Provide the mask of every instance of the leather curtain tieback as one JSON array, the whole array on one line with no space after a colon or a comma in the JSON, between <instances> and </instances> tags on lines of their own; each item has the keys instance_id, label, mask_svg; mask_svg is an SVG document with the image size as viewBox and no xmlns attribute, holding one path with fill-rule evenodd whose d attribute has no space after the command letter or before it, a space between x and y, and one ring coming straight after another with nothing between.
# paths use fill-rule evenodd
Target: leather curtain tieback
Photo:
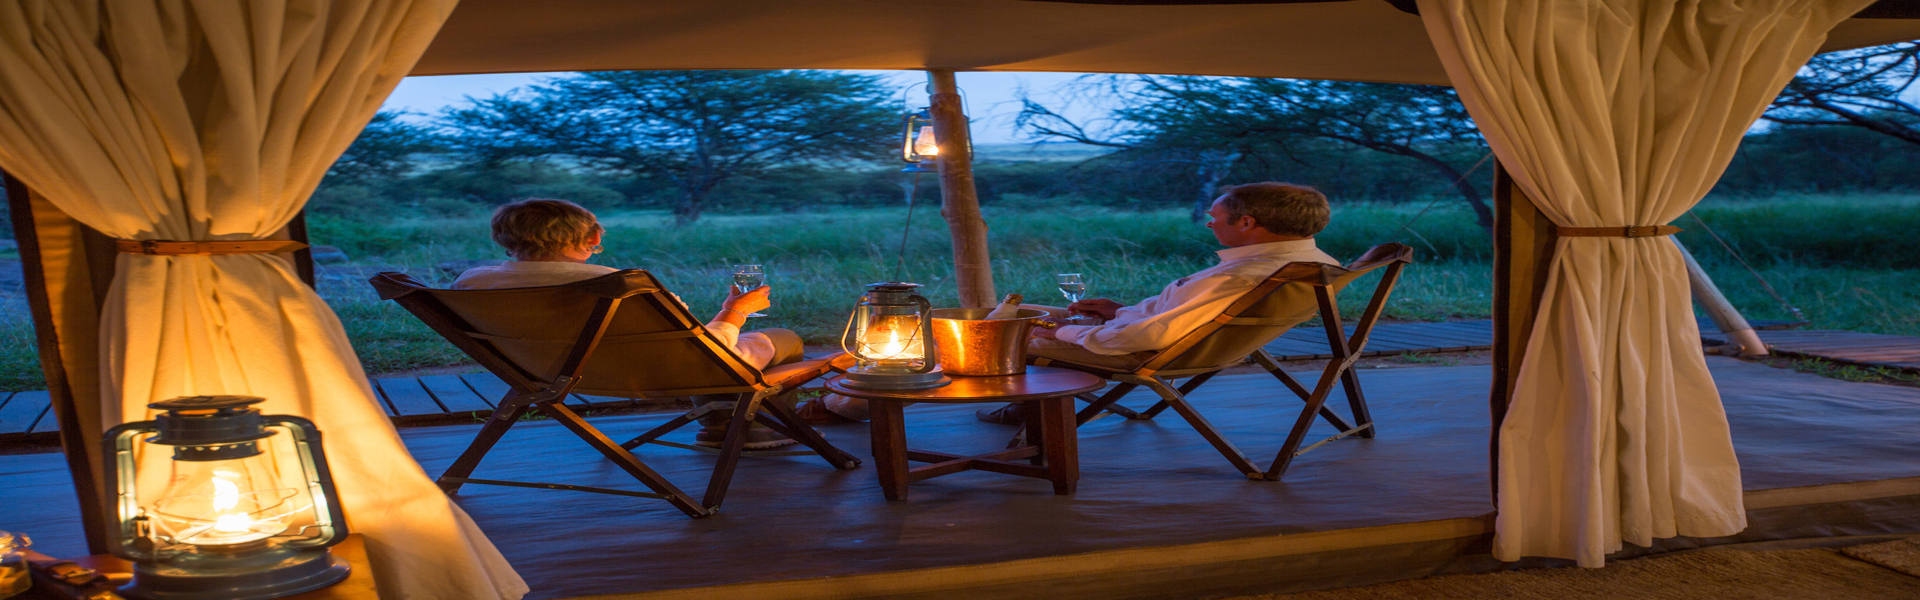
<instances>
[{"instance_id":1,"label":"leather curtain tieback","mask_svg":"<svg viewBox=\"0 0 1920 600\"><path fill-rule=\"evenodd\" d=\"M1652 226L1592 227L1556 227L1554 231L1556 235L1563 237L1618 237L1633 238L1667 236L1684 230L1670 225L1654 225Z\"/></svg>"},{"instance_id":2,"label":"leather curtain tieback","mask_svg":"<svg viewBox=\"0 0 1920 600\"><path fill-rule=\"evenodd\" d=\"M307 248L309 244L287 240L234 240L200 241L132 240L118 239L114 241L118 252L128 254L161 255L223 255L291 252Z\"/></svg>"}]
</instances>

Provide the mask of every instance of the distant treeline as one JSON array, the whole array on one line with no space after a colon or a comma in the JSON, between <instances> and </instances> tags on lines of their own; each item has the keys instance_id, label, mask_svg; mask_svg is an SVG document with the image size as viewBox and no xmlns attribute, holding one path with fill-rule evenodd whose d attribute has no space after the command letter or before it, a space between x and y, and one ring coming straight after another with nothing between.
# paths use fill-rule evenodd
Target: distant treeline
<instances>
[{"instance_id":1,"label":"distant treeline","mask_svg":"<svg viewBox=\"0 0 1920 600\"><path fill-rule=\"evenodd\" d=\"M679 197L675 184L662 177L632 176L567 165L551 160L521 160L490 164L461 164L453 155L420 153L403 175L383 177L331 177L324 182L309 207L318 214L387 218L396 208L428 214L465 214L522 197L562 197L596 209L671 209ZM1714 192L1721 195L1771 195L1784 193L1920 190L1920 154L1909 144L1858 128L1778 126L1748 136ZM1015 207L1058 205L1104 206L1128 209L1186 208L1207 192L1204 177L1185 161L1122 152L1084 160L997 160L988 155L975 165L976 183L982 204ZM1276 179L1318 186L1335 198L1392 203L1450 201L1456 189L1408 159L1330 143L1308 141L1286 156L1250 156L1236 165L1224 183ZM706 210L727 214L899 205L914 175L900 173L896 162L823 164L804 163L769 168L722 182L709 195ZM1465 176L1487 191L1493 165L1482 147L1463 144L1447 158L1452 163L1476 166ZM936 203L940 200L936 174L918 174L918 201Z\"/></svg>"}]
</instances>

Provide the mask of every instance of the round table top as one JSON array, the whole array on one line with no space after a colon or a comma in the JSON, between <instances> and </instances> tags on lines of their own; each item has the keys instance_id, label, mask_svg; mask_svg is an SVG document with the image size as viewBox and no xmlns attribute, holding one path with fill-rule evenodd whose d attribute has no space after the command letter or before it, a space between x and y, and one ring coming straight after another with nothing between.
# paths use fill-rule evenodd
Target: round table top
<instances>
[{"instance_id":1,"label":"round table top","mask_svg":"<svg viewBox=\"0 0 1920 600\"><path fill-rule=\"evenodd\" d=\"M1100 389L1106 383L1101 377L1078 371L1051 367L1029 366L1025 374L998 376L951 376L952 383L935 388L916 390L874 390L846 387L842 376L835 376L827 381L827 387L833 391L847 396L872 400L893 400L932 403L972 403L1025 401L1073 395Z\"/></svg>"}]
</instances>

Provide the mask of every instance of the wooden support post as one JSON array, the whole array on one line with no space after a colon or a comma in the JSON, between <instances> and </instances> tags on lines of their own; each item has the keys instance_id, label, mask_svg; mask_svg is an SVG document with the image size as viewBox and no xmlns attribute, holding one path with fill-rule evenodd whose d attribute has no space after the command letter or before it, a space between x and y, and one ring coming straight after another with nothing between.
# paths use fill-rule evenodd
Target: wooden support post
<instances>
[{"instance_id":1,"label":"wooden support post","mask_svg":"<svg viewBox=\"0 0 1920 600\"><path fill-rule=\"evenodd\" d=\"M1490 483L1497 495L1499 466L1498 462L1500 432L1544 290L1555 239L1552 224L1523 192L1504 165L1496 162L1493 185L1495 219L1493 235L1493 379L1490 397L1491 437L1489 447Z\"/></svg>"},{"instance_id":2,"label":"wooden support post","mask_svg":"<svg viewBox=\"0 0 1920 600\"><path fill-rule=\"evenodd\" d=\"M959 298L963 307L989 307L997 304L987 243L987 227L981 214L973 178L971 149L967 121L952 70L929 70L930 111L935 123L935 134L939 144L938 161L943 203L942 214L948 225L953 248L952 253Z\"/></svg>"},{"instance_id":3,"label":"wooden support post","mask_svg":"<svg viewBox=\"0 0 1920 600\"><path fill-rule=\"evenodd\" d=\"M1693 299L1710 317L1718 329L1726 335L1729 342L1738 346L1740 356L1756 357L1769 355L1769 351L1751 326L1725 297L1677 237L1669 236L1679 250L1686 266Z\"/></svg>"},{"instance_id":4,"label":"wooden support post","mask_svg":"<svg viewBox=\"0 0 1920 600\"><path fill-rule=\"evenodd\" d=\"M38 355L59 427L59 436L73 482L85 538L90 553L106 553L108 500L101 495L100 418L101 394L97 369L99 312L113 275L117 254L110 239L68 217L17 179L0 172L19 250L24 287L34 322ZM49 262L49 254L60 258Z\"/></svg>"}]
</instances>

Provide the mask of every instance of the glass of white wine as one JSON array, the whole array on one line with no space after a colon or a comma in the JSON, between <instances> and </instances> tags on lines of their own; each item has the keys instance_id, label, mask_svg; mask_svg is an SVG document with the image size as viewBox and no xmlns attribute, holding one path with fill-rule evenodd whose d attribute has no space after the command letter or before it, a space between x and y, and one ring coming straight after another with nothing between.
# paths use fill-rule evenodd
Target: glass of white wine
<instances>
[{"instance_id":1,"label":"glass of white wine","mask_svg":"<svg viewBox=\"0 0 1920 600\"><path fill-rule=\"evenodd\" d=\"M1084 296L1087 290L1085 279L1081 273L1058 273L1055 278L1059 289L1069 304L1080 301ZM1088 320L1082 315L1074 314L1066 317L1064 321L1069 324L1083 324Z\"/></svg>"},{"instance_id":2,"label":"glass of white wine","mask_svg":"<svg viewBox=\"0 0 1920 600\"><path fill-rule=\"evenodd\" d=\"M766 274L761 264L741 264L733 266L732 283L743 292L752 290L764 286L766 281ZM759 312L744 315L749 318L756 317L764 317L769 315Z\"/></svg>"}]
</instances>

